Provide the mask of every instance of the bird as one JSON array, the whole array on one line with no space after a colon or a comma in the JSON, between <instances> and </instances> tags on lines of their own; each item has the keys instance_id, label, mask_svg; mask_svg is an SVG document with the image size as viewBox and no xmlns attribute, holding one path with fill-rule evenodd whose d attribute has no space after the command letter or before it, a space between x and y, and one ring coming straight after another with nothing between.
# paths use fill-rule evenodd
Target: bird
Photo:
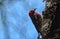
<instances>
[{"instance_id":1,"label":"bird","mask_svg":"<svg viewBox=\"0 0 60 39\"><path fill-rule=\"evenodd\" d=\"M37 12L35 11L36 9L32 10L30 10L29 13L30 19L31 17L32 22L34 25L38 33L38 39L40 36L42 24L42 19L41 15Z\"/></svg>"}]
</instances>

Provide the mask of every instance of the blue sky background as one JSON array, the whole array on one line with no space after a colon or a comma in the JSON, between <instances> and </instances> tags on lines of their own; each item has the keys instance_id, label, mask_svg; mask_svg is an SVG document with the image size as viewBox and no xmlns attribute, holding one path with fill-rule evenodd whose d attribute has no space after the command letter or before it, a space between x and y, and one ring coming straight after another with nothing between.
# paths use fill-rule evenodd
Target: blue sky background
<instances>
[{"instance_id":1,"label":"blue sky background","mask_svg":"<svg viewBox=\"0 0 60 39\"><path fill-rule=\"evenodd\" d=\"M0 4L0 39L37 39L37 36L38 34L32 22L31 21L30 17L29 17L28 13L29 15L28 11L29 13L29 10L36 8L38 9L36 11L40 14L42 14L43 9L44 11L45 6L45 2L42 2L42 0L1 0L0 1L2 1L2 4Z\"/></svg>"}]
</instances>

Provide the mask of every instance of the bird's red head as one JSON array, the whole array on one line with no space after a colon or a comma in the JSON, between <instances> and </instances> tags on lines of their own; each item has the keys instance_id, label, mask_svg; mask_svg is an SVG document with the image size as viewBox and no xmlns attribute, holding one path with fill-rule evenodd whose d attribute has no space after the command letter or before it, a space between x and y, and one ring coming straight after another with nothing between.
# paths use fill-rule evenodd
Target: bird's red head
<instances>
[{"instance_id":1,"label":"bird's red head","mask_svg":"<svg viewBox=\"0 0 60 39\"><path fill-rule=\"evenodd\" d=\"M29 13L29 15L37 15L35 16L40 17L42 16L38 13L34 11L36 10L30 10Z\"/></svg>"}]
</instances>

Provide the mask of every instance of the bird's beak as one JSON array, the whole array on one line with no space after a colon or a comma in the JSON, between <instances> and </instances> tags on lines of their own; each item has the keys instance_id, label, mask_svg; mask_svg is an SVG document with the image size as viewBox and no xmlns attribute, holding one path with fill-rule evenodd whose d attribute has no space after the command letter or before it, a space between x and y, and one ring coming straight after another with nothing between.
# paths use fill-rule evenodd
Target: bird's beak
<instances>
[{"instance_id":1,"label":"bird's beak","mask_svg":"<svg viewBox=\"0 0 60 39\"><path fill-rule=\"evenodd\" d=\"M37 8L35 8L34 10L35 12Z\"/></svg>"}]
</instances>

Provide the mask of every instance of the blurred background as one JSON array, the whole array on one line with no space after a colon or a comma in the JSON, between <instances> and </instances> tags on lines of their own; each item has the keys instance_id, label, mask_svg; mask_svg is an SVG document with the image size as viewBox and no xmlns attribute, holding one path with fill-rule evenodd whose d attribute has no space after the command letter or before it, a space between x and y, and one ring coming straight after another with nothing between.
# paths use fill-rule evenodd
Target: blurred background
<instances>
[{"instance_id":1,"label":"blurred background","mask_svg":"<svg viewBox=\"0 0 60 39\"><path fill-rule=\"evenodd\" d=\"M32 9L37 8L36 12L37 12L42 15L42 11L44 10L45 6L45 2L42 1L44 0L0 0L0 39L37 39L37 36L38 34L29 16L29 13L28 12Z\"/></svg>"}]
</instances>

